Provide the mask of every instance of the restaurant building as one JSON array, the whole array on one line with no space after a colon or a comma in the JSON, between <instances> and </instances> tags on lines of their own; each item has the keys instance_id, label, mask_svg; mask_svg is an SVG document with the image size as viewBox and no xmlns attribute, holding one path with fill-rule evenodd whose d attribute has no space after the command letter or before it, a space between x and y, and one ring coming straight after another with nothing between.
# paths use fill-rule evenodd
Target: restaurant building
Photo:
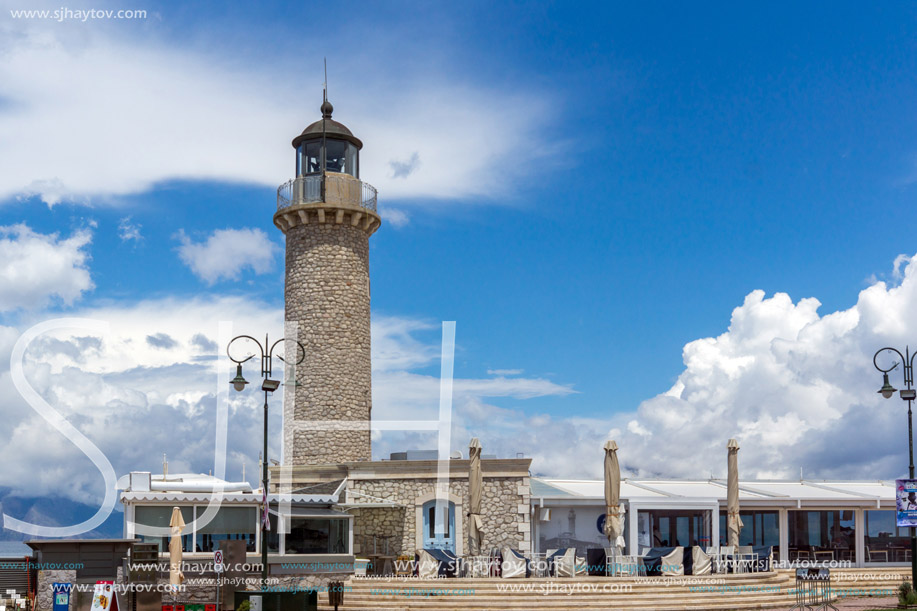
<instances>
[{"instance_id":1,"label":"restaurant building","mask_svg":"<svg viewBox=\"0 0 917 611\"><path fill-rule=\"evenodd\" d=\"M795 562L846 563L858 567L910 564L910 539L907 529L896 527L894 481L798 481L740 480L740 515L744 526L740 535L740 545L773 546L776 560ZM651 546L726 545L726 504L727 486L725 480L658 480L624 479L621 484L621 498L627 510L625 522L626 554L639 554ZM605 511L604 484L601 480L572 480L531 477L532 537L536 551L575 546L580 550L607 545L607 539L602 532Z\"/></svg>"}]
</instances>

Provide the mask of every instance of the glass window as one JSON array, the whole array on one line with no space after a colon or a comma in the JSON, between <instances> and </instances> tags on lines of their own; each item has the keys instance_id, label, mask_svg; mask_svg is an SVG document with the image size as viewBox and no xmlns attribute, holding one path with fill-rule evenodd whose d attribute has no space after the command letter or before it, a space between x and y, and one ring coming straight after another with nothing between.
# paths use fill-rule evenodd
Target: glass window
<instances>
[{"instance_id":1,"label":"glass window","mask_svg":"<svg viewBox=\"0 0 917 611\"><path fill-rule=\"evenodd\" d=\"M171 520L172 506L135 506L134 523L154 527L163 527L168 528ZM190 526L193 519L192 507L181 507L180 509L183 519L187 525L181 538L183 552L193 552L193 538ZM150 543L158 543L160 553L168 553L170 537L157 537L138 534L137 537L142 541Z\"/></svg>"},{"instance_id":2,"label":"glass window","mask_svg":"<svg viewBox=\"0 0 917 611\"><path fill-rule=\"evenodd\" d=\"M357 151L356 146L349 142L341 140L331 139L327 139L326 142L327 149L326 170L330 172L345 173L357 177Z\"/></svg>"},{"instance_id":3,"label":"glass window","mask_svg":"<svg viewBox=\"0 0 917 611\"><path fill-rule=\"evenodd\" d=\"M269 515L270 527L270 531L263 533L263 537L266 542L268 551L270 553L280 553L280 535L278 521L278 516L271 513Z\"/></svg>"},{"instance_id":4,"label":"glass window","mask_svg":"<svg viewBox=\"0 0 917 611\"><path fill-rule=\"evenodd\" d=\"M427 509L428 527L429 532L428 534L429 538L436 538L436 505L434 501ZM451 515L449 515L449 510L455 506L450 502L450 507L444 508L443 511L447 514L443 516L443 523L444 531L441 535L445 538L450 538Z\"/></svg>"},{"instance_id":5,"label":"glass window","mask_svg":"<svg viewBox=\"0 0 917 611\"><path fill-rule=\"evenodd\" d=\"M304 174L317 173L321 171L321 164L320 160L321 152L321 140L312 140L300 144L297 162L297 177Z\"/></svg>"},{"instance_id":6,"label":"glass window","mask_svg":"<svg viewBox=\"0 0 917 611\"><path fill-rule=\"evenodd\" d=\"M854 515L853 510L841 511L805 511L789 510L788 517L789 560L827 561L832 560L853 560L855 544L854 534L855 530Z\"/></svg>"},{"instance_id":7,"label":"glass window","mask_svg":"<svg viewBox=\"0 0 917 611\"><path fill-rule=\"evenodd\" d=\"M779 515L777 511L740 511L740 516L744 526L740 532L739 545L768 546L779 547ZM724 546L728 544L727 516L725 511L721 511L719 516L720 524L720 545Z\"/></svg>"},{"instance_id":8,"label":"glass window","mask_svg":"<svg viewBox=\"0 0 917 611\"><path fill-rule=\"evenodd\" d=\"M256 551L255 547L257 524L257 509L253 507L224 507L219 508L215 516L205 525L198 525L196 547L195 552L211 552L219 548L218 542L222 540L241 540L246 542L246 550L250 552ZM197 506L195 510L198 517L203 516L207 506Z\"/></svg>"},{"instance_id":9,"label":"glass window","mask_svg":"<svg viewBox=\"0 0 917 611\"><path fill-rule=\"evenodd\" d=\"M348 519L300 518L292 517L290 531L286 536L286 545L285 549L287 554L339 554L348 553L349 542Z\"/></svg>"},{"instance_id":10,"label":"glass window","mask_svg":"<svg viewBox=\"0 0 917 611\"><path fill-rule=\"evenodd\" d=\"M687 546L697 545L702 546L710 546L711 527L709 510L653 510L639 513L648 515L647 523L649 546L654 547Z\"/></svg>"},{"instance_id":11,"label":"glass window","mask_svg":"<svg viewBox=\"0 0 917 611\"><path fill-rule=\"evenodd\" d=\"M910 535L906 527L896 527L896 512L892 510L866 510L865 515L865 562L910 562Z\"/></svg>"},{"instance_id":12,"label":"glass window","mask_svg":"<svg viewBox=\"0 0 917 611\"><path fill-rule=\"evenodd\" d=\"M355 145L347 141L330 138L326 138L327 155L326 160L326 171L349 174L355 177L359 178L359 151ZM296 167L297 176L321 172L321 138L300 144L298 149Z\"/></svg>"}]
</instances>

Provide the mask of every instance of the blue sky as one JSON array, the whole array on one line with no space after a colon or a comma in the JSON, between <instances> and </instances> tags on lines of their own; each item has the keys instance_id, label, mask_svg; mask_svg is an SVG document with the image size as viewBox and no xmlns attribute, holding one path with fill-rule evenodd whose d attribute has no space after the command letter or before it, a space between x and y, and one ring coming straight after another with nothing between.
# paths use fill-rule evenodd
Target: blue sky
<instances>
[{"instance_id":1,"label":"blue sky","mask_svg":"<svg viewBox=\"0 0 917 611\"><path fill-rule=\"evenodd\" d=\"M912 202L917 188L915 6L908 4L708 4L347 2L327 6L299 3L137 3L130 6L150 11L146 20L69 22L12 19L5 1L0 25L0 155L0 226L23 224L69 254L91 280L72 287L69 298L39 285L32 301L10 303L0 314L11 342L30 322L66 314L141 312L140 303L247 302L247 312L280 310L283 296L282 235L272 224L275 186L293 176L292 137L320 115L322 57L327 57L333 114L364 140L362 179L379 187L384 226L371 240L372 315L413 355L403 370L382 367L373 382L385 389L387 375L435 376L438 321L457 320L456 376L474 383L509 377L520 381L458 400L458 410L489 406L529 420L533 431L547 422L590 430L573 444L634 436L631 472L660 475L705 474L719 468L727 437L745 435L752 449L797 419L824 435L855 431L862 416L875 408L871 355L884 339L902 345L917 327L909 312L906 257L914 253ZM683 472L655 465L662 429L652 429L654 412L727 414L720 429L697 432L710 454ZM797 439L785 448L791 460L759 452L761 475L786 476L802 464L824 474L894 476L904 448L896 446L851 467L827 446L814 455ZM200 245L227 228L246 244L211 243L230 264L203 272L181 246ZM490 442L538 457L543 442L507 428ZM712 402L682 390L705 384L731 389L733 400ZM767 363L770 358L786 372L737 374L728 363ZM744 396L781 396L779 414L741 403ZM686 344L730 353L692 366ZM140 356L135 364L157 375L170 363ZM418 154L412 174L394 178L391 167ZM470 418L458 434L488 434L486 422ZM813 408L812 388L827 388L828 412ZM869 289L884 295L879 308L865 311ZM373 399L397 413L398 393ZM60 242L83 231L88 238L77 248ZM878 431L895 432L897 420L886 414ZM837 332L834 322L848 317L861 323ZM795 349L777 354L775 340L795 342ZM600 458L573 476L598 473ZM739 333L745 316L762 318ZM204 417L189 403L189 423ZM13 251L23 234L7 234ZM187 468L205 468L189 454ZM883 315L901 324L883 328Z\"/></svg>"}]
</instances>

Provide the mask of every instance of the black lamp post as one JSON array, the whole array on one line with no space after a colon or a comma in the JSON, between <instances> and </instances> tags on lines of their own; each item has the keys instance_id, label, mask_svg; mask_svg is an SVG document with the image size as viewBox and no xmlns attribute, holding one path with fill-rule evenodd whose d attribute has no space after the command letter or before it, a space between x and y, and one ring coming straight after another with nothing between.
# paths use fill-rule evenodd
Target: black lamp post
<instances>
[{"instance_id":1,"label":"black lamp post","mask_svg":"<svg viewBox=\"0 0 917 611\"><path fill-rule=\"evenodd\" d=\"M890 385L888 373L897 368L899 364L903 364L903 372L905 388L899 391L900 398L908 402L908 433L909 455L909 478L913 480L915 475L912 415L912 404L917 395L917 391L913 387L913 364L915 355L911 355L907 346L904 354L895 348L885 347L876 352L873 359L875 368L883 373L883 385L878 392L886 399L891 398L897 389ZM912 584L917 585L917 528L910 526ZM889 368L881 368L877 361L879 354L886 351L895 354L902 360L893 362Z\"/></svg>"},{"instance_id":2,"label":"black lamp post","mask_svg":"<svg viewBox=\"0 0 917 611\"><path fill-rule=\"evenodd\" d=\"M268 564L267 545L265 534L265 522L268 518L268 411L268 394L277 390L280 385L280 381L271 379L273 352L277 345L285 342L284 337L270 345L267 334L263 346L253 337L246 335L241 335L232 339L227 346L227 356L237 365L235 378L230 382L235 390L241 392L248 383L242 375L242 364L253 358L256 354L251 354L240 360L232 357L230 350L233 343L241 339L247 339L257 345L261 353L261 374L263 378L262 389L264 393L264 429L262 471L262 479L264 506L260 522L260 532L262 567L262 591L267 589ZM296 340L298 358L294 365L301 363L305 357L305 350L302 344ZM278 354L277 358L282 362L286 362L284 358Z\"/></svg>"}]
</instances>

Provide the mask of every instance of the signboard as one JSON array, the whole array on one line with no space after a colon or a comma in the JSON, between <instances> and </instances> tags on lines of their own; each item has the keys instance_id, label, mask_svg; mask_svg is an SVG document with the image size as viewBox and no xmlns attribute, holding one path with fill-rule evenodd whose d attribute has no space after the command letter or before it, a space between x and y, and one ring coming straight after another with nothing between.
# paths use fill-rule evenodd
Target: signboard
<instances>
[{"instance_id":1,"label":"signboard","mask_svg":"<svg viewBox=\"0 0 917 611\"><path fill-rule=\"evenodd\" d=\"M72 587L72 584L68 583L52 583L53 601L53 611L69 611L70 595Z\"/></svg>"},{"instance_id":2,"label":"signboard","mask_svg":"<svg viewBox=\"0 0 917 611\"><path fill-rule=\"evenodd\" d=\"M119 610L113 581L97 581L94 588L92 603L90 611L115 611Z\"/></svg>"},{"instance_id":3,"label":"signboard","mask_svg":"<svg viewBox=\"0 0 917 611\"><path fill-rule=\"evenodd\" d=\"M214 553L214 568L215 572L220 573L224 572L223 559L223 552L220 550L216 550Z\"/></svg>"},{"instance_id":4,"label":"signboard","mask_svg":"<svg viewBox=\"0 0 917 611\"><path fill-rule=\"evenodd\" d=\"M913 527L917 526L917 480L907 479L898 479L896 482L896 521L898 527Z\"/></svg>"}]
</instances>

